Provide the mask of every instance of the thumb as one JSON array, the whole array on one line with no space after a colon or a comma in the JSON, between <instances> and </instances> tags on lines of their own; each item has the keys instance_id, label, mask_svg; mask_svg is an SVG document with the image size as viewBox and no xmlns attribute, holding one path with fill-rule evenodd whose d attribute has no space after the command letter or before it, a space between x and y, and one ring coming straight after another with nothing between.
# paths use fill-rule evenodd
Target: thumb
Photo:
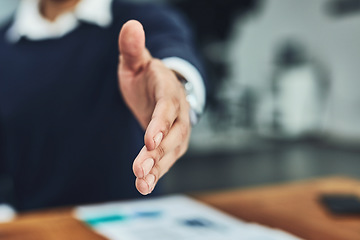
<instances>
[{"instance_id":1,"label":"thumb","mask_svg":"<svg viewBox=\"0 0 360 240\"><path fill-rule=\"evenodd\" d=\"M135 20L130 20L124 24L120 32L119 39L119 50L121 55L120 62L126 69L135 72L139 72L137 71L152 58L150 54L145 47L145 35L143 27L141 23Z\"/></svg>"}]
</instances>

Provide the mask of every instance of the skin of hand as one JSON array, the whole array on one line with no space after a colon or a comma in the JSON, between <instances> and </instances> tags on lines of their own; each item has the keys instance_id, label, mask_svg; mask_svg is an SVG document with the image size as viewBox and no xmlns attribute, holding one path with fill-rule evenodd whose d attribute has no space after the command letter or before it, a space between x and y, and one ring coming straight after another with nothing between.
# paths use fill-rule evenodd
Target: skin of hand
<instances>
[{"instance_id":1,"label":"skin of hand","mask_svg":"<svg viewBox=\"0 0 360 240\"><path fill-rule=\"evenodd\" d=\"M181 83L177 78L174 72L167 68L159 59L153 58L145 46L145 35L142 24L135 20L131 20L124 24L121 30L119 38L119 48L120 54L118 72L119 86L124 100L145 131L144 142L144 146L139 153L133 163L133 171L136 177L135 185L138 191L144 195L151 193L159 180L186 151L188 147L191 130L191 126L189 116L189 111L190 107L186 99L186 93Z\"/></svg>"}]
</instances>

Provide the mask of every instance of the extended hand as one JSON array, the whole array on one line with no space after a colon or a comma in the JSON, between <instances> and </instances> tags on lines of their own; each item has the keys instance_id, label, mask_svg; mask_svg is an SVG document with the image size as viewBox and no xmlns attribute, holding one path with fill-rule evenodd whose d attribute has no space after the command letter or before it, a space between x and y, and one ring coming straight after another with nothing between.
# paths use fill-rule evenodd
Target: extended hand
<instances>
[{"instance_id":1,"label":"extended hand","mask_svg":"<svg viewBox=\"0 0 360 240\"><path fill-rule=\"evenodd\" d=\"M139 192L145 195L152 192L157 182L186 151L188 146L191 129L189 117L189 107L184 89L174 72L169 69L158 59L153 58L145 47L145 34L142 26L138 21L132 20L126 23L122 28L119 39L120 57L119 69L118 73L120 90L126 103L133 113L141 125L146 130L145 137L145 145L140 152L134 161L133 166L133 170L136 177L136 186Z\"/></svg>"}]
</instances>

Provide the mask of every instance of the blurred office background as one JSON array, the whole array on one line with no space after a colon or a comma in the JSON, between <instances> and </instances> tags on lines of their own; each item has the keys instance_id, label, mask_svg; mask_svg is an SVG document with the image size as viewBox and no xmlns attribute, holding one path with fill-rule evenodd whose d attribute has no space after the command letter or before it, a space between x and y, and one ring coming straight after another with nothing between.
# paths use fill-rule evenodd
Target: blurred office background
<instances>
[{"instance_id":1,"label":"blurred office background","mask_svg":"<svg viewBox=\"0 0 360 240\"><path fill-rule=\"evenodd\" d=\"M198 48L203 57L208 73L208 80L210 85L207 110L198 126L194 128L189 151L163 179L162 183L167 193L215 190L283 182L332 175L342 175L360 178L360 41L360 0L243 0L157 0L161 2L173 5L182 11L187 18L196 34ZM0 25L10 16L16 5L15 0L2 0L0 4ZM148 0L136 0L143 3Z\"/></svg>"}]
</instances>

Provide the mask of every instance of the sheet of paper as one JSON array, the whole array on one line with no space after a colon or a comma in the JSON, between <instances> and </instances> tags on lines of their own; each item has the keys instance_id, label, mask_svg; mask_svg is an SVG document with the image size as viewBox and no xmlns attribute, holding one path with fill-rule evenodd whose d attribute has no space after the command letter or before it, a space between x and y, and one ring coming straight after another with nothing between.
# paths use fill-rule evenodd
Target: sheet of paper
<instances>
[{"instance_id":1,"label":"sheet of paper","mask_svg":"<svg viewBox=\"0 0 360 240\"><path fill-rule=\"evenodd\" d=\"M16 214L15 210L10 206L5 204L0 204L0 223L4 223L12 221L15 218Z\"/></svg>"},{"instance_id":2,"label":"sheet of paper","mask_svg":"<svg viewBox=\"0 0 360 240\"><path fill-rule=\"evenodd\" d=\"M243 222L225 214L215 209L182 195L175 195L165 197L142 200L114 203L86 206L76 208L75 213L75 217L85 222L97 232L111 240L215 240L297 240L298 238L282 231L269 228L256 224Z\"/></svg>"}]
</instances>

